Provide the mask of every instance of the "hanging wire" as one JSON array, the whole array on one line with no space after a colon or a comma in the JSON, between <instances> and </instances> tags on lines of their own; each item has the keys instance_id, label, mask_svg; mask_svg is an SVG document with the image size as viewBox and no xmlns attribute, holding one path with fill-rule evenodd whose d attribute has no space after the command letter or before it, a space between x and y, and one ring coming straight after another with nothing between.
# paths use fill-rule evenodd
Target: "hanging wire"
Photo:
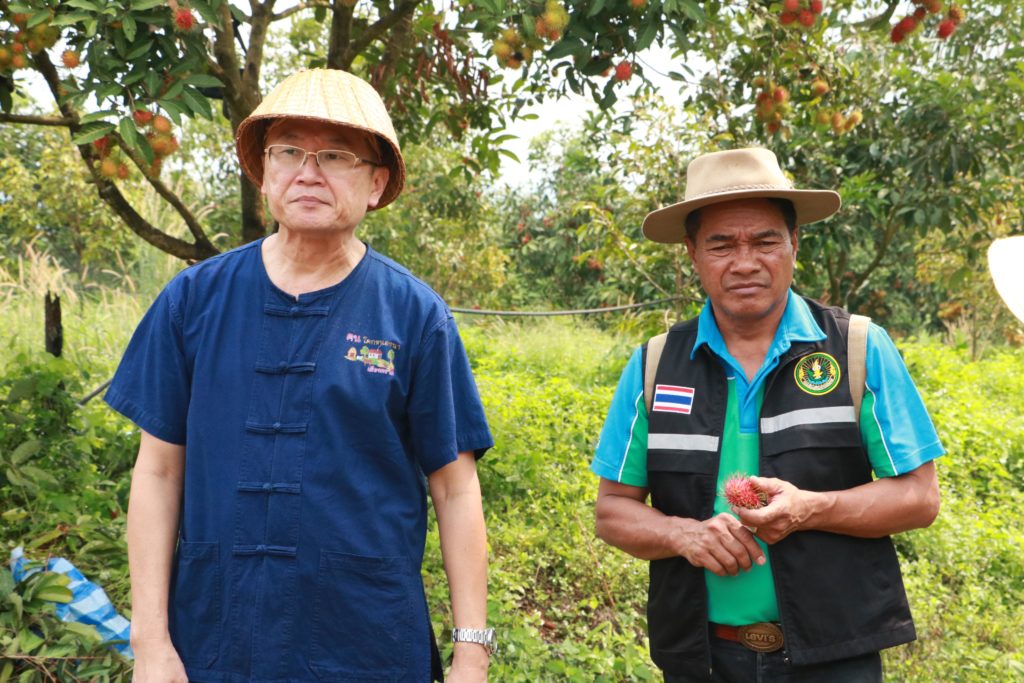
<instances>
[{"instance_id":1,"label":"hanging wire","mask_svg":"<svg viewBox=\"0 0 1024 683\"><path fill-rule=\"evenodd\" d=\"M475 315L512 316L554 316L598 314L643 308L670 303L688 298L684 296L678 296L648 302L600 308L548 311L509 311L461 308L455 307L449 307L452 312Z\"/></svg>"}]
</instances>

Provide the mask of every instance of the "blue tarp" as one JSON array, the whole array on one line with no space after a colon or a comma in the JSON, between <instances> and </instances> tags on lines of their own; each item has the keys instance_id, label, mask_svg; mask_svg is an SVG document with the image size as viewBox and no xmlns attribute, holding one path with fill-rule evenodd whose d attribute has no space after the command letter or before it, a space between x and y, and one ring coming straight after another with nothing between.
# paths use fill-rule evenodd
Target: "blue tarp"
<instances>
[{"instance_id":1,"label":"blue tarp","mask_svg":"<svg viewBox=\"0 0 1024 683\"><path fill-rule=\"evenodd\" d=\"M74 621L95 627L104 642L112 642L112 646L130 659L133 655L129 644L130 622L117 612L103 589L89 580L70 562L63 558L52 558L47 561L46 569L53 572L67 575L70 581L68 587L72 594L72 600L68 603L56 603L56 615L64 621ZM26 568L27 562L20 546L11 551L10 567L14 580L19 582L31 574L42 571L41 567Z\"/></svg>"}]
</instances>

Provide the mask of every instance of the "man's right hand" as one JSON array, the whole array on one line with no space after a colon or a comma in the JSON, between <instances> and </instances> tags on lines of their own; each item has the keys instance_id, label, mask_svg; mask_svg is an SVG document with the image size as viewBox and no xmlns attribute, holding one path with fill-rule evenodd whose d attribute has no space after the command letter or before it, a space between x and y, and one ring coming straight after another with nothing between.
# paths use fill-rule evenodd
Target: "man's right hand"
<instances>
[{"instance_id":1,"label":"man's right hand","mask_svg":"<svg viewBox=\"0 0 1024 683\"><path fill-rule=\"evenodd\" d=\"M705 521L676 518L681 527L678 539L678 553L695 566L704 568L719 576L736 575L742 570L750 570L754 563L762 566L766 560L763 552L750 531L735 517L727 513L722 513Z\"/></svg>"},{"instance_id":2,"label":"man's right hand","mask_svg":"<svg viewBox=\"0 0 1024 683\"><path fill-rule=\"evenodd\" d=\"M169 638L150 641L132 642L132 647L135 657L135 661L132 679L133 683L188 683L188 678L182 662Z\"/></svg>"}]
</instances>

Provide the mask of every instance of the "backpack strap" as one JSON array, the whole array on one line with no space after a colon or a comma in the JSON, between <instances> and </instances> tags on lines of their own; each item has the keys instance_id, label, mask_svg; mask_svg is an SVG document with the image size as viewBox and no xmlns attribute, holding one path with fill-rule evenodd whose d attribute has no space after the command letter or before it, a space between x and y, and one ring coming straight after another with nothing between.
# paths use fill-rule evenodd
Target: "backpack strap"
<instances>
[{"instance_id":1,"label":"backpack strap","mask_svg":"<svg viewBox=\"0 0 1024 683\"><path fill-rule=\"evenodd\" d=\"M655 376L667 338L668 332L653 337L648 341L645 360L644 373L644 399L648 415L651 411L654 393L655 381Z\"/></svg>"},{"instance_id":2,"label":"backpack strap","mask_svg":"<svg viewBox=\"0 0 1024 683\"><path fill-rule=\"evenodd\" d=\"M867 336L870 318L866 316L851 314L847 333L849 384L855 410L855 414L859 420L860 410L865 389Z\"/></svg>"}]
</instances>

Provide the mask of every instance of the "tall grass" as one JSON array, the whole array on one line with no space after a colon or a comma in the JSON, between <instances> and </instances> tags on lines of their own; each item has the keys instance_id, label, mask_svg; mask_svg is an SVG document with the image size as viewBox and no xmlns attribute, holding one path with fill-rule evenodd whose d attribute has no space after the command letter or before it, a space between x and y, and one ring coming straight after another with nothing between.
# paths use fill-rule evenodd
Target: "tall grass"
<instances>
[{"instance_id":1,"label":"tall grass","mask_svg":"<svg viewBox=\"0 0 1024 683\"><path fill-rule=\"evenodd\" d=\"M0 267L0 308L3 312L0 327L0 346L9 360L20 353L36 356L44 353L44 298L49 293L60 297L64 337L63 356L82 371L85 378L96 378L113 371L135 326L160 290L185 264L154 249L141 251L139 258L130 266L123 264L81 277L65 269L50 255L29 245L6 269Z\"/></svg>"}]
</instances>

